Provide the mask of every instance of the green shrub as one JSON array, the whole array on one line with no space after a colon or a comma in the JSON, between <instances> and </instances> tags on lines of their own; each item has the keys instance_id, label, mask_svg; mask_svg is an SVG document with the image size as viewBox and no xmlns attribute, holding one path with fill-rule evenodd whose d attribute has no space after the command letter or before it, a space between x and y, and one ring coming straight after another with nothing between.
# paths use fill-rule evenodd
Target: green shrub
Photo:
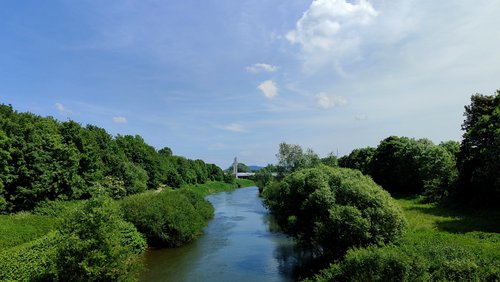
<instances>
[{"instance_id":1,"label":"green shrub","mask_svg":"<svg viewBox=\"0 0 500 282\"><path fill-rule=\"evenodd\" d=\"M145 240L130 223L123 221L118 206L109 197L97 197L89 200L80 208L73 210L64 217L59 229L60 239L56 261L56 271L60 281L101 281L132 280L140 265L139 256L144 250L146 245Z\"/></svg>"},{"instance_id":2,"label":"green shrub","mask_svg":"<svg viewBox=\"0 0 500 282\"><path fill-rule=\"evenodd\" d=\"M82 206L85 201L65 201L59 200L57 201L46 201L38 203L33 212L34 214L46 216L56 217L60 217L65 214L72 210Z\"/></svg>"},{"instance_id":3,"label":"green shrub","mask_svg":"<svg viewBox=\"0 0 500 282\"><path fill-rule=\"evenodd\" d=\"M45 236L38 239L9 249L0 253L0 281L50 281L55 279L54 264L57 252L58 238L55 232L51 232Z\"/></svg>"},{"instance_id":4,"label":"green shrub","mask_svg":"<svg viewBox=\"0 0 500 282\"><path fill-rule=\"evenodd\" d=\"M274 183L263 192L264 202L275 216L278 222L286 232L298 238L300 242L311 246L322 255L329 257L340 257L351 247L361 247L373 244L383 244L393 241L403 233L406 223L401 211L386 191L376 184L370 178L363 175L358 170L321 166L316 168L300 170L286 177L283 181Z\"/></svg>"},{"instance_id":5,"label":"green shrub","mask_svg":"<svg viewBox=\"0 0 500 282\"><path fill-rule=\"evenodd\" d=\"M160 193L152 192L129 196L124 198L121 202L121 206L126 220L134 224L140 232L147 237L149 245L156 246L178 246L190 241L197 237L201 232L206 223L207 219L213 216L213 209L210 204L203 199L203 197L195 193L181 189L176 191L164 191Z\"/></svg>"},{"instance_id":6,"label":"green shrub","mask_svg":"<svg viewBox=\"0 0 500 282\"><path fill-rule=\"evenodd\" d=\"M498 257L491 257L483 254L479 251L447 243L443 241L415 244L406 242L400 246L391 245L383 247L369 247L365 249L355 249L348 252L342 261L332 265L307 281L416 281L497 281L500 277L498 263Z\"/></svg>"}]
</instances>

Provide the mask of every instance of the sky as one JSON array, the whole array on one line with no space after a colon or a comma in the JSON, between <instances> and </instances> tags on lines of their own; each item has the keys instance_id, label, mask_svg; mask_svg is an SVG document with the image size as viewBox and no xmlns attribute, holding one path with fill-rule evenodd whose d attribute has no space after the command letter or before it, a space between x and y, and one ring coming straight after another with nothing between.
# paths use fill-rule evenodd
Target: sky
<instances>
[{"instance_id":1,"label":"sky","mask_svg":"<svg viewBox=\"0 0 500 282\"><path fill-rule=\"evenodd\" d=\"M376 146L383 139L392 135L429 139L436 143L447 140L461 141L464 106L470 103L470 96L476 93L492 95L500 86L500 2L489 0L462 0L446 1L424 0L307 0L171 0L167 1L151 0L46 0L0 1L0 103L13 105L15 110L100 126L113 135L141 135L147 143L158 149L169 146L175 154L216 164L223 168L229 167L234 157L248 165L275 163L279 144L284 142L310 148L323 157L332 152L341 156L361 147Z\"/></svg>"}]
</instances>

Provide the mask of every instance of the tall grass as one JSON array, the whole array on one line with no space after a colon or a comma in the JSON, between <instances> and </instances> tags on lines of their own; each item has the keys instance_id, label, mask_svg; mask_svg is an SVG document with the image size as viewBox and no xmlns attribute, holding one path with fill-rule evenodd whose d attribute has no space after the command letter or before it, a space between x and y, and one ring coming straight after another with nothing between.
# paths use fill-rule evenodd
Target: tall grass
<instances>
[{"instance_id":1,"label":"tall grass","mask_svg":"<svg viewBox=\"0 0 500 282\"><path fill-rule=\"evenodd\" d=\"M46 235L49 231L53 230L56 222L57 221L55 217L48 216L36 215L26 212L21 212L13 215L0 215L0 251L31 241Z\"/></svg>"}]
</instances>

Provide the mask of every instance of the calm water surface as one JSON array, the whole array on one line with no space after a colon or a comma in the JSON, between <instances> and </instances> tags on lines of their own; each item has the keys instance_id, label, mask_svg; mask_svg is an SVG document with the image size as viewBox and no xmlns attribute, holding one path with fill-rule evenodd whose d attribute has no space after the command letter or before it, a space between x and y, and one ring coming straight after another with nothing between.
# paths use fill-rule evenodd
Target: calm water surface
<instances>
[{"instance_id":1,"label":"calm water surface","mask_svg":"<svg viewBox=\"0 0 500 282\"><path fill-rule=\"evenodd\" d=\"M213 204L215 211L215 216L204 230L204 235L194 242L179 248L169 249L149 250L146 255L146 265L147 269L140 278L141 281L232 281L238 282L251 281L293 281L292 272L293 267L298 261L297 257L298 253L292 240L273 228L273 223L258 194L258 187L248 187L229 192L217 193L206 198Z\"/></svg>"}]
</instances>

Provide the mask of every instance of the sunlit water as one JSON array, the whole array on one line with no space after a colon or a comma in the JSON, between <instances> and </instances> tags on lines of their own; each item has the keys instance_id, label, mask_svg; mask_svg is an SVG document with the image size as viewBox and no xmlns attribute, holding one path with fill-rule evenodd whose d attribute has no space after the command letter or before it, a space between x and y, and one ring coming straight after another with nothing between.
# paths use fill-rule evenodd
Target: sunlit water
<instances>
[{"instance_id":1,"label":"sunlit water","mask_svg":"<svg viewBox=\"0 0 500 282\"><path fill-rule=\"evenodd\" d=\"M204 230L204 235L192 243L182 247L170 249L149 250L146 255L146 265L147 269L140 278L141 281L232 281L238 282L251 281L294 281L291 272L297 260L296 255L297 251L292 240L275 229L267 210L263 206L256 187L248 187L229 192L218 193L207 198L213 205L215 209L215 216Z\"/></svg>"}]
</instances>

